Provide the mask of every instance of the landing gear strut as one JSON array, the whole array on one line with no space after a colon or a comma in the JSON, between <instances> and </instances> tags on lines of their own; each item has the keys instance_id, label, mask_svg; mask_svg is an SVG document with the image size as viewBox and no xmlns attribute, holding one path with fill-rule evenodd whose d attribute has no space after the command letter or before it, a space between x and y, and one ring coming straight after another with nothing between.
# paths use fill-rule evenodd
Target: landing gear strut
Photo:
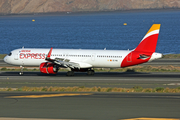
<instances>
[{"instance_id":1,"label":"landing gear strut","mask_svg":"<svg viewBox=\"0 0 180 120\"><path fill-rule=\"evenodd\" d=\"M20 76L23 75L23 68L25 67L21 66L20 65L20 69L21 69L19 74Z\"/></svg>"}]
</instances>

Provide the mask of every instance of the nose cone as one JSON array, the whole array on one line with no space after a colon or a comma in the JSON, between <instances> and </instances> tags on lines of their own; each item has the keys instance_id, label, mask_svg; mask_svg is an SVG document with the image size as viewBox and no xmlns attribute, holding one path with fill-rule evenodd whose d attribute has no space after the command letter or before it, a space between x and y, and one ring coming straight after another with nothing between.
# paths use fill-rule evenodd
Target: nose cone
<instances>
[{"instance_id":1,"label":"nose cone","mask_svg":"<svg viewBox=\"0 0 180 120\"><path fill-rule=\"evenodd\" d=\"M4 57L4 62L8 61L7 60L7 56Z\"/></svg>"},{"instance_id":2,"label":"nose cone","mask_svg":"<svg viewBox=\"0 0 180 120\"><path fill-rule=\"evenodd\" d=\"M4 57L4 62L5 62L9 64L10 64L10 61L8 59L8 55Z\"/></svg>"},{"instance_id":3,"label":"nose cone","mask_svg":"<svg viewBox=\"0 0 180 120\"><path fill-rule=\"evenodd\" d=\"M149 61L150 61L161 58L164 56L160 53L153 53Z\"/></svg>"}]
</instances>

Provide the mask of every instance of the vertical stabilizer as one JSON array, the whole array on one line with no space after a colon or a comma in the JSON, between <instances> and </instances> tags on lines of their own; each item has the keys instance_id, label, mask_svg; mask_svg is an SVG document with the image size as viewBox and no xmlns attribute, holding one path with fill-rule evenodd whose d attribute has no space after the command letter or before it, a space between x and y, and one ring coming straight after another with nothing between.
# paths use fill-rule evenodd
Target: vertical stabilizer
<instances>
[{"instance_id":1,"label":"vertical stabilizer","mask_svg":"<svg viewBox=\"0 0 180 120\"><path fill-rule=\"evenodd\" d=\"M155 52L158 38L160 27L161 24L153 24L142 40L139 44L134 51L138 51L141 52L139 51L143 52L141 51L146 52Z\"/></svg>"},{"instance_id":2,"label":"vertical stabilizer","mask_svg":"<svg viewBox=\"0 0 180 120\"><path fill-rule=\"evenodd\" d=\"M148 60L152 60L157 59L162 57L162 54L156 53L155 53L158 37L160 28L160 24L153 24L149 30L141 41L137 47L126 56L123 60L121 64L121 67L125 67L135 65L141 64L150 61Z\"/></svg>"}]
</instances>

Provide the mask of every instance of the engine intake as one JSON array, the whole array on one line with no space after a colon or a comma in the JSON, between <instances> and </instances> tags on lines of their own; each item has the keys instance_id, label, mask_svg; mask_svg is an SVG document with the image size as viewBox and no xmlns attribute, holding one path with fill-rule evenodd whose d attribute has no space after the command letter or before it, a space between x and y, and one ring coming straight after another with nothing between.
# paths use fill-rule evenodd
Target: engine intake
<instances>
[{"instance_id":1,"label":"engine intake","mask_svg":"<svg viewBox=\"0 0 180 120\"><path fill-rule=\"evenodd\" d=\"M48 62L43 62L45 63L41 63L40 66L40 70L42 73L49 74L56 74L58 72L58 68L55 64Z\"/></svg>"}]
</instances>

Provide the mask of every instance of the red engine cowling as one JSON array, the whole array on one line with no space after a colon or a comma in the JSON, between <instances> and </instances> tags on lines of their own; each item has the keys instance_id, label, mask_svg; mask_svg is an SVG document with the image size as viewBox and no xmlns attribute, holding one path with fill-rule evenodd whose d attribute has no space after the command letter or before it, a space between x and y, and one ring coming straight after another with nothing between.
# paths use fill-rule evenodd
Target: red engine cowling
<instances>
[{"instance_id":1,"label":"red engine cowling","mask_svg":"<svg viewBox=\"0 0 180 120\"><path fill-rule=\"evenodd\" d=\"M40 66L40 70L42 73L51 74L56 74L58 72L58 68L55 64L48 62L43 62L45 63L41 63Z\"/></svg>"}]
</instances>

